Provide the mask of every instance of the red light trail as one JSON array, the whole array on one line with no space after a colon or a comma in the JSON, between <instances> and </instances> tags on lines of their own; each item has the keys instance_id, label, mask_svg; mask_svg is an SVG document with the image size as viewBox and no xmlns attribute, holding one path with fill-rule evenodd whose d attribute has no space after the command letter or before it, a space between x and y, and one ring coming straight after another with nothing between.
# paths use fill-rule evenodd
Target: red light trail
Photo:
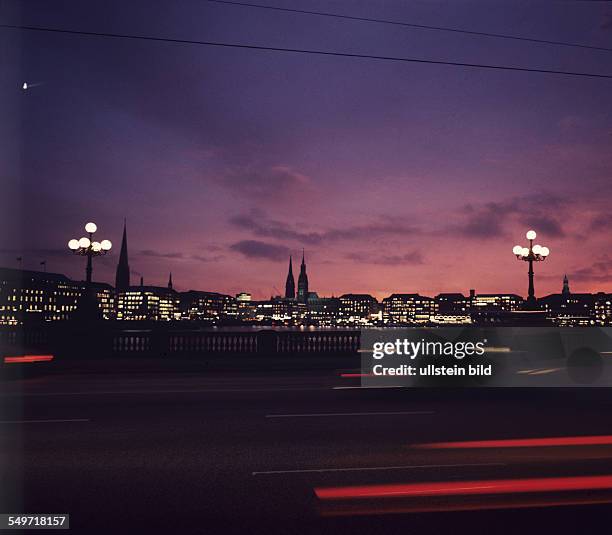
<instances>
[{"instance_id":1,"label":"red light trail","mask_svg":"<svg viewBox=\"0 0 612 535\"><path fill-rule=\"evenodd\" d=\"M4 364L22 363L43 362L48 362L53 360L54 356L52 355L25 355L21 356L4 356Z\"/></svg>"},{"instance_id":2,"label":"red light trail","mask_svg":"<svg viewBox=\"0 0 612 535\"><path fill-rule=\"evenodd\" d=\"M480 480L381 485L316 488L315 493L320 500L341 500L433 496L454 496L525 493L606 489L612 489L612 475L590 476L496 480Z\"/></svg>"},{"instance_id":3,"label":"red light trail","mask_svg":"<svg viewBox=\"0 0 612 535\"><path fill-rule=\"evenodd\" d=\"M544 447L575 446L602 445L612 445L612 435L596 435L594 436L580 436L512 439L450 442L427 443L414 445L411 447L422 449L468 449L493 448Z\"/></svg>"}]
</instances>

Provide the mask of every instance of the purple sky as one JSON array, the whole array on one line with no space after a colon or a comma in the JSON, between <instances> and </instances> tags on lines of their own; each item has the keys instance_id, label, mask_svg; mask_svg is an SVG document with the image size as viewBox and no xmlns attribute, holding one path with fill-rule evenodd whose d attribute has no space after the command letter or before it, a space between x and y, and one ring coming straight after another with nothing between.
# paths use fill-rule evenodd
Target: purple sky
<instances>
[{"instance_id":1,"label":"purple sky","mask_svg":"<svg viewBox=\"0 0 612 535\"><path fill-rule=\"evenodd\" d=\"M81 236L85 221L96 221L100 237L114 241L113 254L95 262L93 278L113 283L123 218L127 217L133 283L142 274L148 284L165 284L170 270L178 290L248 291L261 298L283 290L288 255L298 256L305 247L311 288L323 295L368 291L380 298L393 292L432 294L444 291L526 292L526 268L510 252L532 226L552 255L536 269L536 293L558 292L565 272L574 291L612 291L612 80L384 62L0 30L0 98L1 173L4 191L0 221L0 264L11 266L22 253L25 267L34 268L45 258L49 269L82 279L84 263L67 252L67 239ZM2 22L102 32L140 34L287 47L511 65L612 74L612 53L340 20L200 2L41 2L3 3ZM265 0L270 4L612 47L612 7L603 2L487 2L299 1ZM26 92L19 90L24 81L37 85Z\"/></svg>"}]
</instances>

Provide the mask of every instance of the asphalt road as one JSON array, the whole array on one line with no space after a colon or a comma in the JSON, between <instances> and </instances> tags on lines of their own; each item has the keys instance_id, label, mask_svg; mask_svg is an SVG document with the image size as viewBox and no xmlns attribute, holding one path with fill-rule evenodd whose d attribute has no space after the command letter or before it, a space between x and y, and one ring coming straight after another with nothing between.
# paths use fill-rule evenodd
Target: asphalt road
<instances>
[{"instance_id":1,"label":"asphalt road","mask_svg":"<svg viewBox=\"0 0 612 535\"><path fill-rule=\"evenodd\" d=\"M173 374L167 373L95 374L63 374L0 382L0 415L2 491L0 513L70 513L72 532L278 533L458 533L541 532L542 527L570 533L608 524L612 510L612 452L612 428L612 392L601 389L563 391L510 389L457 391L392 389L358 389L359 378L341 376L341 370L315 372ZM538 439L521 444L498 442L509 439ZM486 441L476 445L447 442Z\"/></svg>"}]
</instances>

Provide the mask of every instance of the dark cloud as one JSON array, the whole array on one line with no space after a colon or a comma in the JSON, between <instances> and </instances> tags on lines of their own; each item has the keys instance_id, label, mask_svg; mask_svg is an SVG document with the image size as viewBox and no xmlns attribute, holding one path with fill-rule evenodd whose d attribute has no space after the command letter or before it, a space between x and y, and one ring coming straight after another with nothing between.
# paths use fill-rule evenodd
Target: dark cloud
<instances>
[{"instance_id":1,"label":"dark cloud","mask_svg":"<svg viewBox=\"0 0 612 535\"><path fill-rule=\"evenodd\" d=\"M198 254L189 255L178 252L162 252L148 249L146 250L142 250L137 253L138 255L153 258L176 260L193 260L204 263L215 262L219 261L225 257L219 254L215 254L210 256ZM217 251L220 249L217 246L213 247L207 247L204 249L211 251Z\"/></svg>"},{"instance_id":2,"label":"dark cloud","mask_svg":"<svg viewBox=\"0 0 612 535\"><path fill-rule=\"evenodd\" d=\"M515 197L505 201L485 203L481 205L467 204L462 211L462 219L458 224L447 230L451 233L460 235L467 238L494 238L506 235L511 221L521 220L526 226L534 227L549 237L563 237L565 233L556 215L567 204L567 200L559 196L547 193L541 193L524 197Z\"/></svg>"},{"instance_id":3,"label":"dark cloud","mask_svg":"<svg viewBox=\"0 0 612 535\"><path fill-rule=\"evenodd\" d=\"M259 258L277 261L287 259L290 253L288 247L277 245L255 240L242 240L231 245L230 249L238 252L249 258Z\"/></svg>"},{"instance_id":4,"label":"dark cloud","mask_svg":"<svg viewBox=\"0 0 612 535\"><path fill-rule=\"evenodd\" d=\"M597 232L598 231L602 231L609 232L612 227L612 213L604 213L596 216L592 219L589 226L590 230Z\"/></svg>"},{"instance_id":5,"label":"dark cloud","mask_svg":"<svg viewBox=\"0 0 612 535\"><path fill-rule=\"evenodd\" d=\"M499 203L489 203L485 205L477 208L471 205L465 206L465 220L450 231L469 238L492 238L504 235L505 231L503 221L508 213L508 209Z\"/></svg>"},{"instance_id":6,"label":"dark cloud","mask_svg":"<svg viewBox=\"0 0 612 535\"><path fill-rule=\"evenodd\" d=\"M225 258L223 255L206 256L202 255L192 255L188 258L204 263L217 262Z\"/></svg>"},{"instance_id":7,"label":"dark cloud","mask_svg":"<svg viewBox=\"0 0 612 535\"><path fill-rule=\"evenodd\" d=\"M299 200L301 196L309 195L313 191L310 178L285 165L277 165L262 167L252 165L234 168L227 172L221 179L221 183L232 191L250 199L265 200Z\"/></svg>"},{"instance_id":8,"label":"dark cloud","mask_svg":"<svg viewBox=\"0 0 612 535\"><path fill-rule=\"evenodd\" d=\"M142 256L151 257L171 259L180 259L184 258L184 254L179 252L162 252L148 249L146 250L142 250L137 253Z\"/></svg>"},{"instance_id":9,"label":"dark cloud","mask_svg":"<svg viewBox=\"0 0 612 535\"><path fill-rule=\"evenodd\" d=\"M256 210L231 217L229 221L233 226L246 230L256 236L300 243L306 245L316 245L326 242L345 242L381 239L395 237L436 236L453 235L471 239L488 239L506 236L513 223L520 220L525 226L533 227L548 237L562 237L566 235L557 215L569 202L562 197L544 192L522 197L514 197L508 200L478 204L467 204L459 211L457 221L452 225L426 230L404 217L382 216L375 220L343 227L329 228L318 231L307 232L300 230L292 224L268 218L262 210Z\"/></svg>"},{"instance_id":10,"label":"dark cloud","mask_svg":"<svg viewBox=\"0 0 612 535\"><path fill-rule=\"evenodd\" d=\"M275 238L275 239L296 241L305 244L317 244L321 242L323 237L320 233L310 232L302 232L294 230L290 224L279 221L267 219L263 212L255 210L247 214L234 216L229 219L230 223L237 227L248 230L257 236Z\"/></svg>"},{"instance_id":11,"label":"dark cloud","mask_svg":"<svg viewBox=\"0 0 612 535\"><path fill-rule=\"evenodd\" d=\"M558 123L559 128L563 131L568 131L584 126L584 121L582 118L575 115L566 115L559 120Z\"/></svg>"},{"instance_id":12,"label":"dark cloud","mask_svg":"<svg viewBox=\"0 0 612 535\"><path fill-rule=\"evenodd\" d=\"M390 236L400 236L421 234L420 229L400 218L385 217L373 222L339 228L331 228L317 232L303 232L295 229L291 224L267 218L263 212L258 209L247 214L239 215L230 218L229 222L235 226L247 230L258 236L293 241L308 245L318 244L328 241L346 241L370 239L377 239Z\"/></svg>"},{"instance_id":13,"label":"dark cloud","mask_svg":"<svg viewBox=\"0 0 612 535\"><path fill-rule=\"evenodd\" d=\"M424 263L422 255L419 251L412 251L407 253L399 255L383 255L359 253L350 253L344 256L348 259L360 263L365 263L379 265L416 265Z\"/></svg>"},{"instance_id":14,"label":"dark cloud","mask_svg":"<svg viewBox=\"0 0 612 535\"><path fill-rule=\"evenodd\" d=\"M612 280L612 257L606 255L601 257L587 267L581 268L571 273L570 278L572 280L583 282L600 283L610 283Z\"/></svg>"},{"instance_id":15,"label":"dark cloud","mask_svg":"<svg viewBox=\"0 0 612 535\"><path fill-rule=\"evenodd\" d=\"M548 237L563 237L565 233L562 228L560 223L552 217L545 215L528 215L525 219L527 226L534 228Z\"/></svg>"},{"instance_id":16,"label":"dark cloud","mask_svg":"<svg viewBox=\"0 0 612 535\"><path fill-rule=\"evenodd\" d=\"M361 240L378 239L391 236L402 236L422 234L422 230L418 227L402 218L394 217L382 217L377 221L357 225L349 226L343 228L329 229L322 234L325 240Z\"/></svg>"}]
</instances>

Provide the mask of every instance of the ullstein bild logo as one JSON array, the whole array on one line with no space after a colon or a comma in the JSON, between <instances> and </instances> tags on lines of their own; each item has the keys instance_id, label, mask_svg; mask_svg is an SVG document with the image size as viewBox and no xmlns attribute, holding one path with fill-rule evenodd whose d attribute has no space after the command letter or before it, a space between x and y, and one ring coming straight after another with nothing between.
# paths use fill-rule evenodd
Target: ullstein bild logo
<instances>
[{"instance_id":1,"label":"ullstein bild logo","mask_svg":"<svg viewBox=\"0 0 612 535\"><path fill-rule=\"evenodd\" d=\"M452 356L457 359L462 359L467 356L482 356L485 352L485 344L487 340L476 342L453 342L427 341L423 339L416 342L405 339L398 339L393 342L375 342L373 345L373 358L379 360L386 356L392 356L394 355L406 357L412 360L422 356Z\"/></svg>"}]
</instances>

